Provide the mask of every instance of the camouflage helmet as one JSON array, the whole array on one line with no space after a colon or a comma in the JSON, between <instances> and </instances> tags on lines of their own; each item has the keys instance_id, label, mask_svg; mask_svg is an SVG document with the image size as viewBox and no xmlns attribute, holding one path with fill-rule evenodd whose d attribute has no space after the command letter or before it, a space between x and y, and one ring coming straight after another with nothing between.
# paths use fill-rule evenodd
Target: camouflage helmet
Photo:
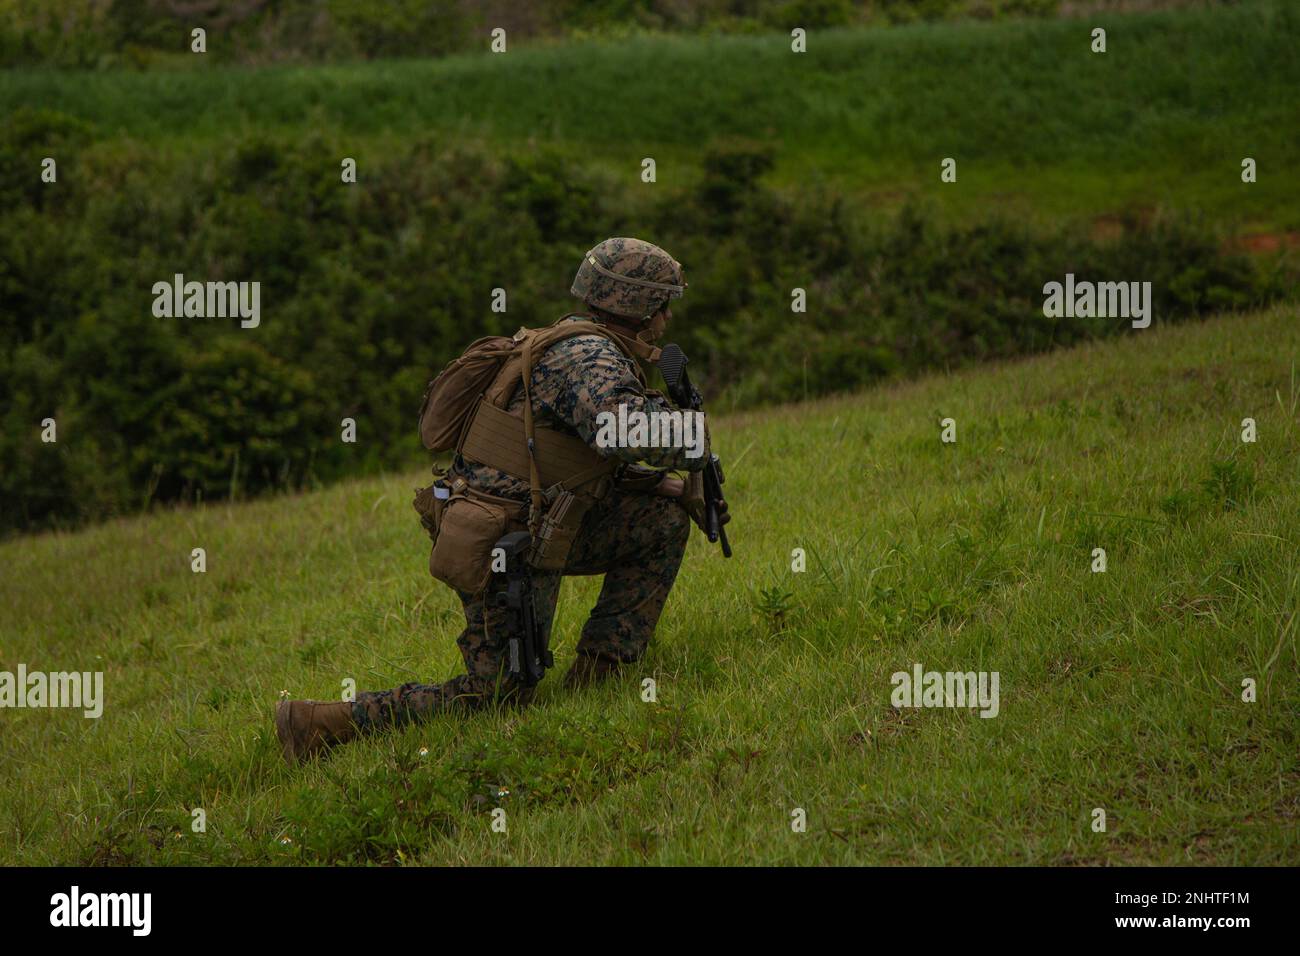
<instances>
[{"instance_id":1,"label":"camouflage helmet","mask_svg":"<svg viewBox=\"0 0 1300 956\"><path fill-rule=\"evenodd\" d=\"M686 287L681 265L659 246L638 239L621 237L604 240L586 253L571 286L571 293L590 306L620 316L640 319L647 318L660 310L671 298L680 298Z\"/></svg>"}]
</instances>

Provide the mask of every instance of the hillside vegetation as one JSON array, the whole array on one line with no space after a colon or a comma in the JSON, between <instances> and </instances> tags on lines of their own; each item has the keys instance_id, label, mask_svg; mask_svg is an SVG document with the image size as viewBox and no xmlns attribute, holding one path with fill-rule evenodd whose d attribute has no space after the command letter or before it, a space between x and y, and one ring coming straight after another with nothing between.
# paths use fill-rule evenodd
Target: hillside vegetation
<instances>
[{"instance_id":1,"label":"hillside vegetation","mask_svg":"<svg viewBox=\"0 0 1300 956\"><path fill-rule=\"evenodd\" d=\"M485 44L457 56L322 66L290 65L237 69L191 54L170 70L86 73L35 68L7 73L0 94L2 112L40 106L84 121L101 137L204 152L261 131L300 140L319 130L341 135L348 154L372 162L398 142L425 136L440 144L487 140L498 153L521 155L547 145L584 161L598 160L625 182L637 182L643 156L659 160L661 185L678 185L699 175L700 146L728 136L754 140L775 148L777 179L795 189L814 177L893 207L905 195L936 195L956 216L985 218L991 203L1038 217L1118 215L1166 206L1201 209L1218 220L1300 230L1300 201L1284 173L1300 160L1293 130L1299 117L1300 65L1292 54L1300 39L1300 9L1280 0L1247 0L1238 4L1065 19L917 24L886 30L835 27L813 32L805 54L794 54L784 32L743 36L687 34L578 42L489 53ZM940 188L939 160L957 158L960 188ZM1257 159L1262 173L1252 188L1242 189L1239 164L1246 155ZM1091 30L1099 24L1109 31L1106 54L1091 53Z\"/></svg>"},{"instance_id":2,"label":"hillside vegetation","mask_svg":"<svg viewBox=\"0 0 1300 956\"><path fill-rule=\"evenodd\" d=\"M220 62L253 63L367 59L398 56L433 56L482 47L492 30L503 30L512 45L591 37L623 37L670 32L728 34L865 24L884 25L926 20L1117 13L1133 6L1135 0L686 0L423 0L244 0L238 4L205 0L0 0L0 66L34 62L103 69L124 66L143 70L183 62L194 27L208 31L210 57ZM1141 9L1178 8L1231 0L1136 0Z\"/></svg>"},{"instance_id":3,"label":"hillside vegetation","mask_svg":"<svg viewBox=\"0 0 1300 956\"><path fill-rule=\"evenodd\" d=\"M290 489L407 466L418 453L411 421L427 378L477 335L548 323L576 304L565 294L579 256L606 235L637 235L662 244L684 263L691 287L674 328L718 409L736 409L851 390L893 376L1018 355L1124 331L1125 319L1044 319L1041 288L1071 273L1094 280L1151 281L1158 322L1260 307L1295 292L1295 257L1247 255L1247 248L1287 249L1300 198L1285 170L1296 168L1300 17L1294 4L1257 2L1113 17L1107 54L1091 54L1085 20L1007 20L816 32L799 56L784 35L646 37L453 56L442 60L251 68L217 64L142 72L6 71L0 92L0 516L0 533L73 525L166 502L206 500ZM234 320L154 318L152 286L180 274L190 281L260 282L261 324L242 330ZM940 159L957 159L957 182L940 183ZM39 440L45 418L58 421L58 445ZM343 418L357 422L357 444L338 441ZM1258 162L1258 182L1240 181L1245 156ZM357 160L357 183L341 182L343 158ZM657 160L656 182L640 181L643 158ZM57 182L41 181L44 159L57 161ZM807 313L791 312L794 289L806 292ZM507 312L493 312L494 289L506 290ZM1253 245L1233 233L1266 230Z\"/></svg>"}]
</instances>

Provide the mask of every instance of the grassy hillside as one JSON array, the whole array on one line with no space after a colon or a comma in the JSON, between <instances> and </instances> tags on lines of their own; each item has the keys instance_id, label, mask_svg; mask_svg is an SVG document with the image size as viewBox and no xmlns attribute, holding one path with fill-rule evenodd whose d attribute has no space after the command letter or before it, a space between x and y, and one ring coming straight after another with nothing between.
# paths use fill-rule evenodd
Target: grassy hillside
<instances>
[{"instance_id":1,"label":"grassy hillside","mask_svg":"<svg viewBox=\"0 0 1300 956\"><path fill-rule=\"evenodd\" d=\"M700 146L718 137L746 137L778 145L778 177L795 186L813 177L892 206L904 195L932 194L957 217L985 216L990 203L1040 218L1140 213L1158 206L1202 209L1218 219L1262 229L1300 229L1300 197L1284 173L1300 163L1293 131L1298 119L1300 15L1290 2L1254 0L1239 5L1135 14L1098 13L1079 20L1012 20L811 31L806 55L791 54L789 35L649 37L463 54L441 60L253 69L222 67L195 55L184 60L192 69L88 74L40 70L6 73L0 87L0 112L41 105L89 122L102 136L203 151L259 130L302 136L319 129L348 136L362 168L406 139L429 133L438 142L480 139L511 152L528 152L543 144L598 161L635 184L645 155L657 158L661 183L679 183L696 175ZM958 186L940 186L939 161L948 156L958 159ZM1240 161L1247 155L1259 162L1259 181L1247 188L1240 182ZM1108 53L1090 53L1090 31L1097 25L1108 29Z\"/></svg>"},{"instance_id":2,"label":"grassy hillside","mask_svg":"<svg viewBox=\"0 0 1300 956\"><path fill-rule=\"evenodd\" d=\"M335 698L345 677L368 689L457 671L455 599L425 575L425 540L408 502L419 472L344 484L306 496L173 512L0 544L0 669L103 669L108 703L98 722L64 711L0 711L2 863L1082 863L1300 863L1296 632L1300 598L1300 510L1295 506L1300 429L1300 316L1291 308L1135 333L1122 339L844 398L727 418L714 427L728 470L736 558L728 563L696 535L649 657L617 684L576 695L548 679L530 711L441 720L346 748L330 760L291 772L281 765L269 717L278 693ZM955 710L894 711L889 675L917 663L934 670L993 670L1001 674L1001 712L994 720ZM565 668L596 581L566 582L555 632L557 666ZM491 833L489 809L506 807L510 833ZM207 548L207 574L188 570L192 547ZM939 421L956 419L958 443L940 444ZM1257 420L1258 443L1239 441L1244 417ZM642 678L657 680L658 703L640 701ZM808 571L791 573L791 549L807 549ZM1107 573L1089 572L1095 547L1107 549ZM1241 681L1258 681L1258 703L1241 702ZM807 833L790 832L793 808L807 811ZM191 810L206 810L207 832L191 833ZM1108 832L1091 831L1094 807L1108 812Z\"/></svg>"}]
</instances>

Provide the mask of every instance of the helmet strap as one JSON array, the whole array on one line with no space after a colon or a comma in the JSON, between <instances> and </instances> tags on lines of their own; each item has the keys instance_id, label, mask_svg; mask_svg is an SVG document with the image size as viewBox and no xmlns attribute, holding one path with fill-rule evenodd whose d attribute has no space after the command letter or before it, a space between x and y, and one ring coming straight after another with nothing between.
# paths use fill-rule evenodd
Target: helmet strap
<instances>
[{"instance_id":1,"label":"helmet strap","mask_svg":"<svg viewBox=\"0 0 1300 956\"><path fill-rule=\"evenodd\" d=\"M646 325L648 316L640 319L616 315L588 305L592 317L603 325L624 345L625 349L651 365L657 363L661 351L654 343L653 330Z\"/></svg>"}]
</instances>

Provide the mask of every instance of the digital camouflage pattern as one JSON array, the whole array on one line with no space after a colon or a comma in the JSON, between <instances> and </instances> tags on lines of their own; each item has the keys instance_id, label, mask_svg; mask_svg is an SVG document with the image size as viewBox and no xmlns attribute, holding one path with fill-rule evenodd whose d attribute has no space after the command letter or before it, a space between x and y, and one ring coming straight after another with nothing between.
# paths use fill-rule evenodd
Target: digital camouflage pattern
<instances>
[{"instance_id":1,"label":"digital camouflage pattern","mask_svg":"<svg viewBox=\"0 0 1300 956\"><path fill-rule=\"evenodd\" d=\"M577 642L577 655L623 664L638 661L647 648L679 569L689 533L690 519L672 498L615 489L588 512L563 573L575 575L605 574L602 590ZM464 607L466 625L457 640L468 672L441 684L408 683L389 691L359 693L353 705L353 719L359 729L367 731L423 719L438 713L472 710L493 702L527 704L533 692L504 676L509 640L520 636L518 616L506 609L492 606L491 597L507 585L503 575L494 575L484 597L458 592ZM550 631L562 574L533 571L532 578L538 625Z\"/></svg>"},{"instance_id":2,"label":"digital camouflage pattern","mask_svg":"<svg viewBox=\"0 0 1300 956\"><path fill-rule=\"evenodd\" d=\"M677 574L687 541L691 521L675 499L617 486L587 513L562 574L579 575L605 574L604 586L575 648L580 656L621 663L638 661L646 650ZM697 470L704 466L709 454L690 460L682 448L597 448L597 415L626 403L628 410L661 411L672 408L661 395L647 391L636 363L604 336L583 335L564 339L547 349L535 364L530 384L537 423L576 435L603 456L618 456L629 466L641 461L657 468ZM409 683L390 691L359 693L353 705L353 718L360 729L371 730L454 710L470 710L494 701L526 704L533 691L515 685L504 674L509 639L519 636L517 618L509 610L492 606L492 597L506 588L505 574L494 575L484 595L459 594L464 607L465 627L457 640L468 672L441 684ZM529 490L527 483L493 468L457 457L450 471L483 492L526 502ZM538 622L549 631L562 575L532 571ZM525 391L519 388L510 406L512 412L521 409Z\"/></svg>"},{"instance_id":3,"label":"digital camouflage pattern","mask_svg":"<svg viewBox=\"0 0 1300 956\"><path fill-rule=\"evenodd\" d=\"M660 247L637 238L609 238L589 250L582 261L570 290L572 294L593 307L621 316L639 319L650 317L671 299L681 297L686 285L681 265Z\"/></svg>"}]
</instances>

